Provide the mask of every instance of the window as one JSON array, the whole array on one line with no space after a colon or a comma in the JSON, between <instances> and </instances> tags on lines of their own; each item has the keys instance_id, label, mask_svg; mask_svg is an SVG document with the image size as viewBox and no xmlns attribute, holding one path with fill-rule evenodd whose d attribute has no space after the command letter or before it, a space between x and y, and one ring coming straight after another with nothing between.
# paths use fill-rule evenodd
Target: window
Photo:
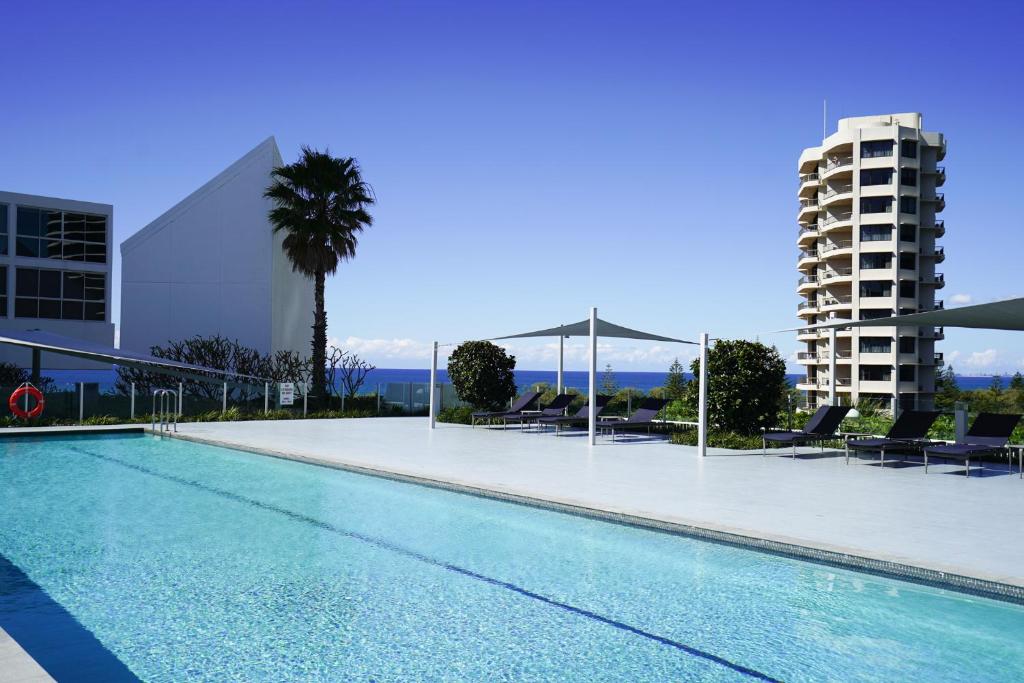
<instances>
[{"instance_id":1,"label":"window","mask_svg":"<svg viewBox=\"0 0 1024 683\"><path fill-rule=\"evenodd\" d=\"M8 238L9 234L8 227L8 206L4 204L0 204L0 255L8 255ZM4 312L7 310L4 307Z\"/></svg>"},{"instance_id":2,"label":"window","mask_svg":"<svg viewBox=\"0 0 1024 683\"><path fill-rule=\"evenodd\" d=\"M901 156L905 158L917 158L918 145L916 140L903 140L901 143Z\"/></svg>"},{"instance_id":3,"label":"window","mask_svg":"<svg viewBox=\"0 0 1024 683\"><path fill-rule=\"evenodd\" d=\"M862 197L860 204L860 212L865 214L870 213L880 213L892 211L893 197Z\"/></svg>"},{"instance_id":4,"label":"window","mask_svg":"<svg viewBox=\"0 0 1024 683\"><path fill-rule=\"evenodd\" d=\"M899 308L899 315L908 315L917 313L919 311L915 308Z\"/></svg>"},{"instance_id":5,"label":"window","mask_svg":"<svg viewBox=\"0 0 1024 683\"><path fill-rule=\"evenodd\" d=\"M892 309L862 309L860 312L860 320L868 320L892 317Z\"/></svg>"},{"instance_id":6,"label":"window","mask_svg":"<svg viewBox=\"0 0 1024 683\"><path fill-rule=\"evenodd\" d=\"M904 336L899 338L899 352L903 354L912 354L916 352L916 338Z\"/></svg>"},{"instance_id":7,"label":"window","mask_svg":"<svg viewBox=\"0 0 1024 683\"><path fill-rule=\"evenodd\" d=\"M909 214L917 214L917 198L912 196L902 196L900 199L900 211Z\"/></svg>"},{"instance_id":8,"label":"window","mask_svg":"<svg viewBox=\"0 0 1024 683\"><path fill-rule=\"evenodd\" d=\"M884 269L891 268L892 262L892 254L888 253L862 253L860 256L860 269Z\"/></svg>"},{"instance_id":9,"label":"window","mask_svg":"<svg viewBox=\"0 0 1024 683\"><path fill-rule=\"evenodd\" d=\"M905 242L916 242L916 226L912 224L901 224L899 236L900 236L900 241Z\"/></svg>"},{"instance_id":10,"label":"window","mask_svg":"<svg viewBox=\"0 0 1024 683\"><path fill-rule=\"evenodd\" d=\"M899 256L899 265L900 269L909 270L916 270L916 254L912 253L901 253Z\"/></svg>"},{"instance_id":11,"label":"window","mask_svg":"<svg viewBox=\"0 0 1024 683\"><path fill-rule=\"evenodd\" d=\"M902 298L916 298L916 283L912 281L901 281L899 284L899 296Z\"/></svg>"},{"instance_id":12,"label":"window","mask_svg":"<svg viewBox=\"0 0 1024 683\"><path fill-rule=\"evenodd\" d=\"M910 365L899 365L899 380L902 382L912 382L916 381L916 366Z\"/></svg>"},{"instance_id":13,"label":"window","mask_svg":"<svg viewBox=\"0 0 1024 683\"><path fill-rule=\"evenodd\" d=\"M891 367L878 365L862 365L860 368L860 379L864 381L889 381L892 376Z\"/></svg>"},{"instance_id":14,"label":"window","mask_svg":"<svg viewBox=\"0 0 1024 683\"><path fill-rule=\"evenodd\" d=\"M915 187L917 186L917 169L913 168L902 168L900 174L900 181L901 185Z\"/></svg>"},{"instance_id":15,"label":"window","mask_svg":"<svg viewBox=\"0 0 1024 683\"><path fill-rule=\"evenodd\" d=\"M893 168L885 168L881 169L871 169L861 170L860 175L860 182L861 186L870 186L891 184L894 172Z\"/></svg>"},{"instance_id":16,"label":"window","mask_svg":"<svg viewBox=\"0 0 1024 683\"><path fill-rule=\"evenodd\" d=\"M860 297L886 297L892 295L892 281L876 281L869 280L860 282Z\"/></svg>"},{"instance_id":17,"label":"window","mask_svg":"<svg viewBox=\"0 0 1024 683\"><path fill-rule=\"evenodd\" d=\"M18 268L16 272L15 317L100 321L105 321L105 276L101 273L86 273L26 268Z\"/></svg>"},{"instance_id":18,"label":"window","mask_svg":"<svg viewBox=\"0 0 1024 683\"><path fill-rule=\"evenodd\" d=\"M7 270L6 266L0 266L0 317L8 317L7 298Z\"/></svg>"},{"instance_id":19,"label":"window","mask_svg":"<svg viewBox=\"0 0 1024 683\"><path fill-rule=\"evenodd\" d=\"M861 158L890 157L893 155L893 150L894 142L891 140L881 140L877 141L866 141L861 143Z\"/></svg>"},{"instance_id":20,"label":"window","mask_svg":"<svg viewBox=\"0 0 1024 683\"><path fill-rule=\"evenodd\" d=\"M860 353L890 353L892 341L890 337L860 337Z\"/></svg>"},{"instance_id":21,"label":"window","mask_svg":"<svg viewBox=\"0 0 1024 683\"><path fill-rule=\"evenodd\" d=\"M17 227L16 254L22 256L102 263L106 262L106 217L94 215L26 207L17 207Z\"/></svg>"},{"instance_id":22,"label":"window","mask_svg":"<svg viewBox=\"0 0 1024 683\"><path fill-rule=\"evenodd\" d=\"M869 224L860 226L860 238L862 242L873 241L889 241L892 237L892 226L885 224Z\"/></svg>"}]
</instances>

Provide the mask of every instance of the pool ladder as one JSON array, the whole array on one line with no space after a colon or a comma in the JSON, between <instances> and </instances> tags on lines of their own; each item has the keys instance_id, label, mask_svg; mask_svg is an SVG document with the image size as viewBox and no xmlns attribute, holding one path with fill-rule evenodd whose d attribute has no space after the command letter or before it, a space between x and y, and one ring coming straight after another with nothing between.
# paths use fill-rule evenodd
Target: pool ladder
<instances>
[{"instance_id":1,"label":"pool ladder","mask_svg":"<svg viewBox=\"0 0 1024 683\"><path fill-rule=\"evenodd\" d=\"M178 392L172 389L156 389L153 393L153 404L151 430L156 431L158 423L160 433L166 431L170 434L172 430L177 433L178 409Z\"/></svg>"}]
</instances>

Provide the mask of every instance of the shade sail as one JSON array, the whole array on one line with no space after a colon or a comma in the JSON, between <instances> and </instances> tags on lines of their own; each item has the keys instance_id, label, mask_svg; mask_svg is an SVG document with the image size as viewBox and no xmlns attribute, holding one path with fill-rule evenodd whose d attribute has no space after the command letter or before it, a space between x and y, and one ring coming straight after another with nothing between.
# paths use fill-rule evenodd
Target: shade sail
<instances>
[{"instance_id":1,"label":"shade sail","mask_svg":"<svg viewBox=\"0 0 1024 683\"><path fill-rule=\"evenodd\" d=\"M150 355L112 347L89 341L37 330L29 331L7 331L0 333L0 343L76 357L98 362L149 370L163 371L175 375L210 381L210 374L226 379L257 381L261 383L267 380L262 378L160 358Z\"/></svg>"},{"instance_id":2,"label":"shade sail","mask_svg":"<svg viewBox=\"0 0 1024 683\"><path fill-rule=\"evenodd\" d=\"M620 326L597 318L596 331L598 337L609 337L691 344L697 344L695 342L657 335ZM495 340L536 337L585 337L590 335L590 323L588 319L576 323L534 331L491 338Z\"/></svg>"},{"instance_id":3,"label":"shade sail","mask_svg":"<svg viewBox=\"0 0 1024 683\"><path fill-rule=\"evenodd\" d=\"M936 326L1004 330L1024 330L1024 297L960 307L875 319L855 321L841 321L797 328L788 331L853 327L908 326Z\"/></svg>"}]
</instances>

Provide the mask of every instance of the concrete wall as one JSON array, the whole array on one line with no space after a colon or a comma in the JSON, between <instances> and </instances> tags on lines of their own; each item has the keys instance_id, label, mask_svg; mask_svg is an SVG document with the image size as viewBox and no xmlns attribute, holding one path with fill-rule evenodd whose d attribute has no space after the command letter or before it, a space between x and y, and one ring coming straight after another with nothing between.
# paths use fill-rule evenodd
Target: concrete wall
<instances>
[{"instance_id":1,"label":"concrete wall","mask_svg":"<svg viewBox=\"0 0 1024 683\"><path fill-rule=\"evenodd\" d=\"M266 353L287 349L308 355L312 309L312 282L291 271L280 248L280 236L274 236L267 215L272 203L263 197L272 169L282 163L275 140L270 137L209 182L122 243L121 348L147 352L151 346L197 335L222 335Z\"/></svg>"},{"instance_id":2,"label":"concrete wall","mask_svg":"<svg viewBox=\"0 0 1024 683\"><path fill-rule=\"evenodd\" d=\"M111 274L112 252L113 206L104 204L0 191L0 209L7 212L7 255L0 255L0 264L7 267L8 306L6 311L0 311L0 331L23 331L35 329L112 346L114 342L114 326L111 322L111 297L112 279ZM17 210L18 205L30 207L106 216L106 263L100 263L16 256ZM103 274L105 278L105 319L101 321L68 320L15 317L16 270L18 266L38 269L83 272ZM101 369L109 366L60 355L44 353L41 358L43 369ZM0 361L13 363L26 368L31 366L31 351L0 344Z\"/></svg>"}]
</instances>

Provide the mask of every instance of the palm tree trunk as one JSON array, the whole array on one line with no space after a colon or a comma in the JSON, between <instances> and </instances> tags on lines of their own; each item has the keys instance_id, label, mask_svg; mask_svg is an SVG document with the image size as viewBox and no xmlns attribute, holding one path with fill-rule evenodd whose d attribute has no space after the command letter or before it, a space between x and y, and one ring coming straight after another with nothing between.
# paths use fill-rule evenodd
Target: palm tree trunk
<instances>
[{"instance_id":1,"label":"palm tree trunk","mask_svg":"<svg viewBox=\"0 0 1024 683\"><path fill-rule=\"evenodd\" d=\"M314 313L312 347L312 392L319 400L324 408L329 407L329 395L326 385L327 318L325 308L325 273L321 270L317 270L314 277L315 283L315 308Z\"/></svg>"}]
</instances>

